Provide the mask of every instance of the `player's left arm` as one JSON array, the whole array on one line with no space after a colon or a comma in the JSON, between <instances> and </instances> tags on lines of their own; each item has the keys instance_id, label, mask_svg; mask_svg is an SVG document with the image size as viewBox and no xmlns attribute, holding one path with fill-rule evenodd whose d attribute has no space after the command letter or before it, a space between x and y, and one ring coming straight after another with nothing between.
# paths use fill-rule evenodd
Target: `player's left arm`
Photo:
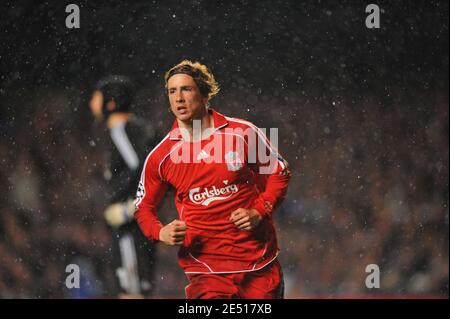
<instances>
[{"instance_id":1,"label":"player's left arm","mask_svg":"<svg viewBox=\"0 0 450 319\"><path fill-rule=\"evenodd\" d=\"M256 137L248 139L247 152L254 152L256 160L253 166L255 173L255 179L260 191L259 195L252 204L251 208L240 208L231 213L231 219L239 229L246 230L254 229L264 217L270 216L275 209L279 206L286 196L289 181L292 174L288 164L273 145L264 133L256 127L251 127Z\"/></svg>"}]
</instances>

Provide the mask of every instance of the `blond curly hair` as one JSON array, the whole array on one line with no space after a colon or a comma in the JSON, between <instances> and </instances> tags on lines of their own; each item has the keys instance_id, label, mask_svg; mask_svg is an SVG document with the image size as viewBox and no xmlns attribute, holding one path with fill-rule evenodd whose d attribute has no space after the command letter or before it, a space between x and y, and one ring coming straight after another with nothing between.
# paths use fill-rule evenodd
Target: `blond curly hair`
<instances>
[{"instance_id":1,"label":"blond curly hair","mask_svg":"<svg viewBox=\"0 0 450 319\"><path fill-rule=\"evenodd\" d=\"M212 98L219 92L220 88L213 75L206 66L198 62L193 62L189 60L184 60L173 67L165 73L165 86L167 90L167 83L169 78L176 74L186 74L192 77L199 88L200 92L203 96L208 97L208 101Z\"/></svg>"}]
</instances>

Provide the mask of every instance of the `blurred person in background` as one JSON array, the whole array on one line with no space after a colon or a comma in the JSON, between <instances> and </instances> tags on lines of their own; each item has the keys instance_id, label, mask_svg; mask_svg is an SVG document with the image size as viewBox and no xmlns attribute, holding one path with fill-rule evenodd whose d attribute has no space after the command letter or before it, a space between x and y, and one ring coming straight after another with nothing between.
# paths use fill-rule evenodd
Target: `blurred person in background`
<instances>
[{"instance_id":1,"label":"blurred person in background","mask_svg":"<svg viewBox=\"0 0 450 319\"><path fill-rule=\"evenodd\" d=\"M154 285L153 273L154 273L155 246L145 238L133 217L135 208L133 202L134 193L137 187L147 148L152 148L155 144L155 131L151 123L137 116L132 112L133 102L133 85L128 77L113 75L102 79L97 83L90 102L90 109L96 120L106 125L110 137L108 149L104 163L104 178L107 184L110 198L104 213L105 218L112 232L113 238L113 266L116 274L118 294L119 298L138 298L150 296Z\"/></svg>"}]
</instances>

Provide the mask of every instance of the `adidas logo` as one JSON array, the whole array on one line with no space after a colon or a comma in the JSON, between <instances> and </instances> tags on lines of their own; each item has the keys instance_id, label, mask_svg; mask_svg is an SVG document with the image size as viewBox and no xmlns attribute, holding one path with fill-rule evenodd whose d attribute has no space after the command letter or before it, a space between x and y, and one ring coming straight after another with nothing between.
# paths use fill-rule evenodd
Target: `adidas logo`
<instances>
[{"instance_id":1,"label":"adidas logo","mask_svg":"<svg viewBox=\"0 0 450 319\"><path fill-rule=\"evenodd\" d=\"M199 161L203 159L205 159L211 156L207 153L205 152L207 151L202 150L197 156L197 160Z\"/></svg>"}]
</instances>

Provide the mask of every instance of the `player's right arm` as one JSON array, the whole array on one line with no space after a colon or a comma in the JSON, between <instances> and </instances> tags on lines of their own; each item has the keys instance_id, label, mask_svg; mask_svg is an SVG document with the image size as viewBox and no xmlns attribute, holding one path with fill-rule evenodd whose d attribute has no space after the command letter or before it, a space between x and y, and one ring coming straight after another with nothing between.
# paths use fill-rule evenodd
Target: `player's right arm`
<instances>
[{"instance_id":1,"label":"player's right arm","mask_svg":"<svg viewBox=\"0 0 450 319\"><path fill-rule=\"evenodd\" d=\"M163 226L157 216L157 208L160 202L168 190L168 184L163 180L158 171L159 165L155 165L155 161L151 154L149 155L144 165L136 196L135 204L136 208L135 215L135 219L146 237L152 240L161 241L168 245L180 245L183 243L187 228L184 221L174 220L167 225Z\"/></svg>"},{"instance_id":2,"label":"player's right arm","mask_svg":"<svg viewBox=\"0 0 450 319\"><path fill-rule=\"evenodd\" d=\"M163 198L168 189L168 184L164 181L162 179L158 172L158 166L152 154L150 154L145 161L138 188L135 201L136 210L134 215L137 222L142 231L147 238L157 241L160 240L160 232L163 226L157 216L157 208L160 202Z\"/></svg>"}]
</instances>

